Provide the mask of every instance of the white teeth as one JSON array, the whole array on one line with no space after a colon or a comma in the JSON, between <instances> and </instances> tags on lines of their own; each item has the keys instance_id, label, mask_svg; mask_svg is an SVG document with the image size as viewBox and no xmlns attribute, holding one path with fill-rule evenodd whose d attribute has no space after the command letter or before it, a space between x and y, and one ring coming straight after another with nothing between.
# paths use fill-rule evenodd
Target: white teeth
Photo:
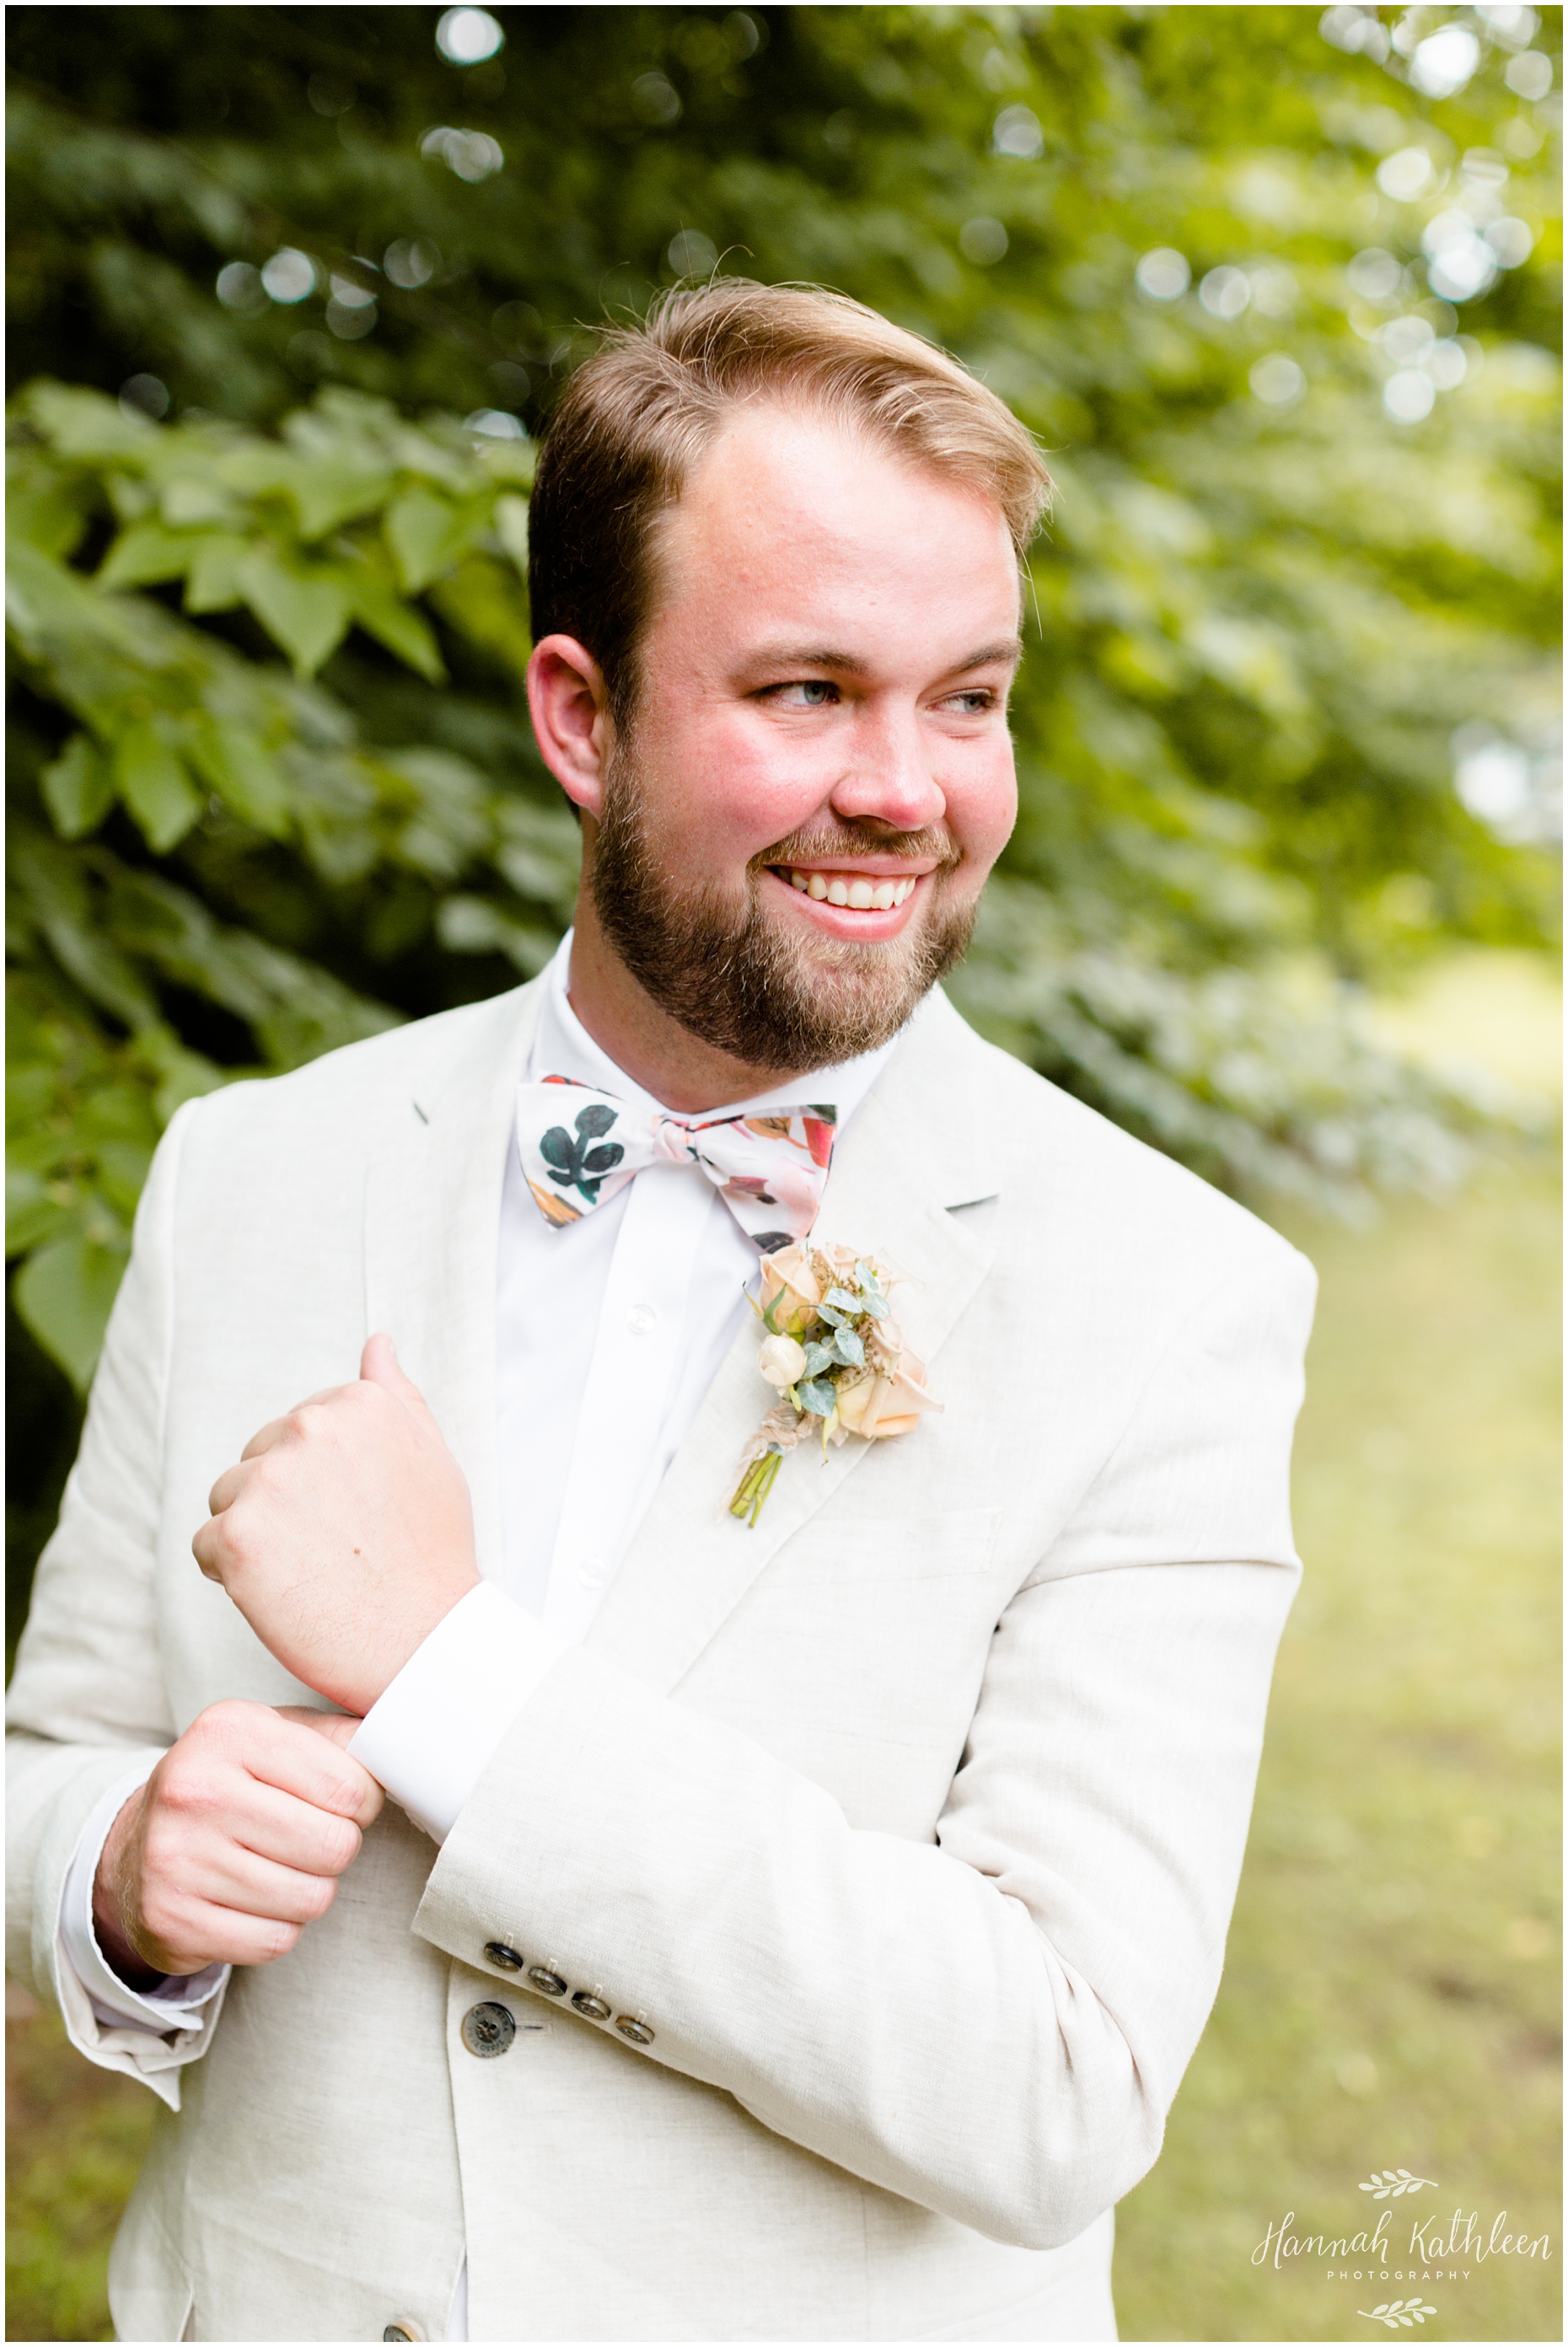
<instances>
[{"instance_id":1,"label":"white teeth","mask_svg":"<svg viewBox=\"0 0 1568 2347\"><path fill-rule=\"evenodd\" d=\"M855 909L891 909L907 902L917 885L916 876L873 882L863 878L850 879L841 876L827 876L819 872L805 873L791 868L787 876L792 887L815 899Z\"/></svg>"}]
</instances>

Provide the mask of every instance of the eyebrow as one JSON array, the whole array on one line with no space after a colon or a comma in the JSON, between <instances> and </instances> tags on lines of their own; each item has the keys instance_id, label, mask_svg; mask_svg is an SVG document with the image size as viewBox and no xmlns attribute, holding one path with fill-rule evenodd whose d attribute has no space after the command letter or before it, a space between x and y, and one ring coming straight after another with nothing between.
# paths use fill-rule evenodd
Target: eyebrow
<instances>
[{"instance_id":1,"label":"eyebrow","mask_svg":"<svg viewBox=\"0 0 1568 2347\"><path fill-rule=\"evenodd\" d=\"M786 644L758 646L746 661L748 667L789 667L824 669L852 676L865 675L868 663L851 652L828 648ZM1011 637L981 647L946 672L952 675L965 674L980 668L1004 661L1015 664L1021 661L1024 648L1020 638Z\"/></svg>"}]
</instances>

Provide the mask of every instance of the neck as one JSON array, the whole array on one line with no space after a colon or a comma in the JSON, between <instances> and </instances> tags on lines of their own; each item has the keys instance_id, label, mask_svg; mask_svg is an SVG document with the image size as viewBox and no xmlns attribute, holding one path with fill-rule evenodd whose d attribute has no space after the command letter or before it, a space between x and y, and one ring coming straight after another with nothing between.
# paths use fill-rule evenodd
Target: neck
<instances>
[{"instance_id":1,"label":"neck","mask_svg":"<svg viewBox=\"0 0 1568 2347\"><path fill-rule=\"evenodd\" d=\"M624 965L600 927L590 897L585 889L578 899L569 975L569 998L573 1012L596 1044L641 1087L675 1114L694 1114L764 1092L799 1071L751 1064L710 1046L692 1035L653 1001Z\"/></svg>"}]
</instances>

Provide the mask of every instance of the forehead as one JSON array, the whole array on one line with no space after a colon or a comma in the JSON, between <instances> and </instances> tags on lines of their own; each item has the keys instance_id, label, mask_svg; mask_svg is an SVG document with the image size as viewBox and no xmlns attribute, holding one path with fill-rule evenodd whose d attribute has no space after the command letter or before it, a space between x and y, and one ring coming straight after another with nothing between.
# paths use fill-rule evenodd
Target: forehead
<instances>
[{"instance_id":1,"label":"forehead","mask_svg":"<svg viewBox=\"0 0 1568 2347\"><path fill-rule=\"evenodd\" d=\"M966 630L979 617L1017 624L1019 569L1000 506L979 488L909 458L838 420L767 402L738 409L700 460L659 528L655 626L694 615L725 629L804 617L802 604L869 620L953 610Z\"/></svg>"}]
</instances>

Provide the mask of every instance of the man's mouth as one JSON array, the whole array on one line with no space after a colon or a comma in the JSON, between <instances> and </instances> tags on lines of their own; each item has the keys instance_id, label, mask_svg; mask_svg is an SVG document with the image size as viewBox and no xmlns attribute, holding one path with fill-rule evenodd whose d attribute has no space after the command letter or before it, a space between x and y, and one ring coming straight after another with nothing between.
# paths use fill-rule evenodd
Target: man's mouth
<instances>
[{"instance_id":1,"label":"man's mouth","mask_svg":"<svg viewBox=\"0 0 1568 2347\"><path fill-rule=\"evenodd\" d=\"M836 907L858 910L891 910L905 903L914 891L920 875L868 877L864 872L802 869L792 866L771 867L795 890Z\"/></svg>"}]
</instances>

